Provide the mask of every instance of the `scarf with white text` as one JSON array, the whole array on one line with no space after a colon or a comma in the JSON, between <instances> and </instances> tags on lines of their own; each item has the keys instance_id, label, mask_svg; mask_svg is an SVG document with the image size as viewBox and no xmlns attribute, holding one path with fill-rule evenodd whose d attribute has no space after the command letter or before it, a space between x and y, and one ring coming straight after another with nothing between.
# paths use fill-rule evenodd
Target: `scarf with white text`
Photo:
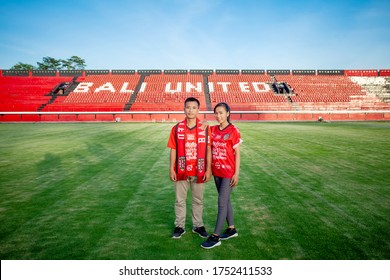
<instances>
[{"instance_id":1,"label":"scarf with white text","mask_svg":"<svg viewBox=\"0 0 390 280\"><path fill-rule=\"evenodd\" d=\"M176 143L177 151L176 166L177 180L186 180L188 176L186 174L186 153L185 148L186 138L185 131L187 124L187 120L185 119L176 125L175 134ZM196 118L196 132L197 154L197 176L198 180L197 183L204 183L203 178L205 173L206 161L207 146L208 132L202 129L202 123Z\"/></svg>"}]
</instances>

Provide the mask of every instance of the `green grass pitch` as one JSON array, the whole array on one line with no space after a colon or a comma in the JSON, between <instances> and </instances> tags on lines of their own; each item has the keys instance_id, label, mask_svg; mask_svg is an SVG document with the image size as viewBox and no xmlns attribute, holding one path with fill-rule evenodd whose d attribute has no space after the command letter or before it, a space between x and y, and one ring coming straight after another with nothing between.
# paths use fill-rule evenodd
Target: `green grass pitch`
<instances>
[{"instance_id":1,"label":"green grass pitch","mask_svg":"<svg viewBox=\"0 0 390 280\"><path fill-rule=\"evenodd\" d=\"M232 201L235 212L235 223L240 236L223 242L221 246L210 250L199 248L203 239L191 232L190 191L188 198L186 232L180 240L171 239L174 223L174 194L173 183L169 181L168 163L169 151L166 146L172 123L102 123L0 124L0 259L94 259L179 260L234 259L242 260L259 259L390 259L390 122L346 122L340 123L236 123L243 135L242 162L239 186L232 192ZM217 195L213 180L206 184L204 220L207 231L213 230L217 212Z\"/></svg>"}]
</instances>

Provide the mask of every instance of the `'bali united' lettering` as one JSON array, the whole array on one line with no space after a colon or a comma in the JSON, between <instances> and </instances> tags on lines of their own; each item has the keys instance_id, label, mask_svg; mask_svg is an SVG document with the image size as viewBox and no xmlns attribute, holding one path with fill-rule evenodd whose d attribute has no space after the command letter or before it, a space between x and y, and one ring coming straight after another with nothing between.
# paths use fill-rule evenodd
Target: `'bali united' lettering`
<instances>
[{"instance_id":1,"label":"'bali united' lettering","mask_svg":"<svg viewBox=\"0 0 390 280\"><path fill-rule=\"evenodd\" d=\"M257 92L266 92L270 91L270 87L267 83L261 82L240 82L236 83L226 82L209 82L208 85L209 91L212 93L216 91L221 91L227 94L233 87L238 87L240 91L244 93ZM120 86L116 88L111 82L107 82L103 84L96 84L92 82L80 82L73 92L76 93L87 93L92 92L96 93L100 92L123 93L128 93L132 94L135 89L135 85L133 89L129 86L129 82L125 82ZM170 82L165 84L165 93L172 93L185 92L189 93L194 92L202 93L204 86L202 82L198 82L194 84L190 82L180 82L174 83ZM147 81L141 84L139 92L143 92L147 91L148 87Z\"/></svg>"},{"instance_id":2,"label":"'bali united' lettering","mask_svg":"<svg viewBox=\"0 0 390 280\"><path fill-rule=\"evenodd\" d=\"M80 82L73 92L78 93L87 93L91 91L94 84L93 82ZM93 92L96 93L103 91L114 93L118 92L117 91L110 81L95 88ZM131 93L131 95L134 91L133 89L129 89L129 84L128 82L124 82L119 91L119 93Z\"/></svg>"}]
</instances>

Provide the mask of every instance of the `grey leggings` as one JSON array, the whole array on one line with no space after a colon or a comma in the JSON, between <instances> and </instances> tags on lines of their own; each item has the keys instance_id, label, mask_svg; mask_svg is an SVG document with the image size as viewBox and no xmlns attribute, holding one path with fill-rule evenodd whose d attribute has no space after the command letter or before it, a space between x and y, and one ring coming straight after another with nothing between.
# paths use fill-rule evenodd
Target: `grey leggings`
<instances>
[{"instance_id":1,"label":"grey leggings","mask_svg":"<svg viewBox=\"0 0 390 280\"><path fill-rule=\"evenodd\" d=\"M233 211L230 199L230 196L232 189L230 185L231 178L214 177L215 182L218 193L218 212L216 224L215 228L214 233L220 235L225 221L226 219L228 226L234 225Z\"/></svg>"}]
</instances>

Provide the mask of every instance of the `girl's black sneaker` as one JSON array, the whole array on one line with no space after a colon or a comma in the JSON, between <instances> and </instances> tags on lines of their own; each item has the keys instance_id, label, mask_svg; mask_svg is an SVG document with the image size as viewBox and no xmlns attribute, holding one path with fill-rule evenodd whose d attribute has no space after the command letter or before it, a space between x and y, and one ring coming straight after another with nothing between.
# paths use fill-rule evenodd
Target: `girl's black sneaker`
<instances>
[{"instance_id":1,"label":"girl's black sneaker","mask_svg":"<svg viewBox=\"0 0 390 280\"><path fill-rule=\"evenodd\" d=\"M205 249L210 249L217 246L221 245L220 237L213 234L209 236L208 239L201 244L201 247Z\"/></svg>"},{"instance_id":2,"label":"girl's black sneaker","mask_svg":"<svg viewBox=\"0 0 390 280\"><path fill-rule=\"evenodd\" d=\"M238 235L238 234L235 228L227 228L221 236L220 235L220 240L226 240L231 238L239 236Z\"/></svg>"}]
</instances>

